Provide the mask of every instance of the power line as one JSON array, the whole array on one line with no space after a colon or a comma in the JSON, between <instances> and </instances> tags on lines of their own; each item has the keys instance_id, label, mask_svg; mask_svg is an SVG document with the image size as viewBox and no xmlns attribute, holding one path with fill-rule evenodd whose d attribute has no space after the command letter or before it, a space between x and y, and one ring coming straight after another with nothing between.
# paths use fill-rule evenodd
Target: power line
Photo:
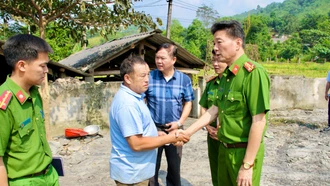
<instances>
[{"instance_id":1,"label":"power line","mask_svg":"<svg viewBox=\"0 0 330 186\"><path fill-rule=\"evenodd\" d=\"M178 7L189 10L194 11L195 11L196 13L197 9L194 9L182 6L174 4L172 5Z\"/></svg>"},{"instance_id":2,"label":"power line","mask_svg":"<svg viewBox=\"0 0 330 186\"><path fill-rule=\"evenodd\" d=\"M163 6L166 5L167 7L167 4L161 4L157 5L149 5L145 6L147 5L140 6L136 6L134 7L135 9L138 8L151 7Z\"/></svg>"},{"instance_id":3,"label":"power line","mask_svg":"<svg viewBox=\"0 0 330 186\"><path fill-rule=\"evenodd\" d=\"M175 2L181 4L185 6L191 6L189 7L194 8L198 9L199 7L195 5L191 4L188 3L180 0L176 0Z\"/></svg>"}]
</instances>

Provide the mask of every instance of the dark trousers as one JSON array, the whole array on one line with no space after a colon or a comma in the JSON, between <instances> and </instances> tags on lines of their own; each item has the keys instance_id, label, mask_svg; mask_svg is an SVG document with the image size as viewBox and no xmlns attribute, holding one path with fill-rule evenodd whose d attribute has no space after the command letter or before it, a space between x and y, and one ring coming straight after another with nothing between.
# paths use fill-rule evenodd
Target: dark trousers
<instances>
[{"instance_id":1,"label":"dark trousers","mask_svg":"<svg viewBox=\"0 0 330 186\"><path fill-rule=\"evenodd\" d=\"M171 144L169 145L165 145L161 147L158 148L157 160L156 165L155 175L154 177L150 179L149 185L152 186L159 186L158 177L158 175L161 163L162 153L165 148L165 153L167 161L168 169L167 168L166 185L169 186L181 186L180 172L180 168L182 153L182 147L177 147Z\"/></svg>"}]
</instances>

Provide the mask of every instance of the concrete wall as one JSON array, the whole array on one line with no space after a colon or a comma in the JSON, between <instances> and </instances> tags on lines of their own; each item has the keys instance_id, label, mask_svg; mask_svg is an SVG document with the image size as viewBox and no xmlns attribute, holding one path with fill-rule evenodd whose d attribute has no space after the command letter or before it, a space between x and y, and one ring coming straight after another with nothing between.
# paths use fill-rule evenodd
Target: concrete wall
<instances>
[{"instance_id":1,"label":"concrete wall","mask_svg":"<svg viewBox=\"0 0 330 186\"><path fill-rule=\"evenodd\" d=\"M56 125L67 124L74 121L84 125L93 124L104 125L108 125L108 115L111 102L113 97L120 87L120 82L105 83L101 82L91 83L83 82L73 78L66 78L64 79L58 79L54 82L50 84L50 116L51 124ZM327 108L327 103L324 99L324 92L326 83L325 78L316 78L318 79L299 77L271 76L271 109L277 109L281 110L297 108L306 109L314 109L318 108L322 109ZM198 117L200 112L200 107L198 104L201 93L204 88L200 87L194 90L196 99L193 103L193 110L190 116L193 117Z\"/></svg>"},{"instance_id":2,"label":"concrete wall","mask_svg":"<svg viewBox=\"0 0 330 186\"><path fill-rule=\"evenodd\" d=\"M326 82L325 78L307 78L299 76L289 77L291 76L271 76L271 109L285 109L289 108L308 109L323 109L327 108L327 103L324 98L324 95Z\"/></svg>"}]
</instances>

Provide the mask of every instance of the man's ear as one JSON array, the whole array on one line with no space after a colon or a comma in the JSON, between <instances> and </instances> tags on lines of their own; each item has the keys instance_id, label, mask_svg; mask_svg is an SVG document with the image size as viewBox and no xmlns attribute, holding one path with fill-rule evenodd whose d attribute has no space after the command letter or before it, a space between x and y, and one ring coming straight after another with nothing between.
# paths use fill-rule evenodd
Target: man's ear
<instances>
[{"instance_id":1,"label":"man's ear","mask_svg":"<svg viewBox=\"0 0 330 186\"><path fill-rule=\"evenodd\" d=\"M20 71L25 72L26 71L26 67L27 63L25 61L21 60L20 60L16 63L15 68L18 69Z\"/></svg>"},{"instance_id":2,"label":"man's ear","mask_svg":"<svg viewBox=\"0 0 330 186\"><path fill-rule=\"evenodd\" d=\"M173 57L173 63L174 65L177 59L176 57Z\"/></svg>"},{"instance_id":3,"label":"man's ear","mask_svg":"<svg viewBox=\"0 0 330 186\"><path fill-rule=\"evenodd\" d=\"M127 84L131 84L132 83L131 80L130 76L127 74L124 75L124 80Z\"/></svg>"},{"instance_id":4,"label":"man's ear","mask_svg":"<svg viewBox=\"0 0 330 186\"><path fill-rule=\"evenodd\" d=\"M236 48L237 52L242 46L243 48L243 42L241 38L237 38L236 41Z\"/></svg>"}]
</instances>

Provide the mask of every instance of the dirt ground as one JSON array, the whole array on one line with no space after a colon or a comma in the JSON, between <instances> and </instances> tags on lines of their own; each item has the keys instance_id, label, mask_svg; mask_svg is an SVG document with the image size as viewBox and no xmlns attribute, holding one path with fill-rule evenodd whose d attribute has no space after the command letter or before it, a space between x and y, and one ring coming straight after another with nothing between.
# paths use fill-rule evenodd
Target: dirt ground
<instances>
[{"instance_id":1,"label":"dirt ground","mask_svg":"<svg viewBox=\"0 0 330 186\"><path fill-rule=\"evenodd\" d=\"M320 132L320 129L327 125L327 110L287 110L285 111L274 111L270 112L270 124L266 133L265 142L266 149L262 177L261 186L286 186L290 185L309 186L323 186L330 185L330 132ZM114 181L109 178L110 137L108 128L100 132L103 136L96 136L79 139L66 140L62 135L54 137L50 143L55 156L63 156L65 176L60 178L60 184L63 186L115 186ZM207 186L212 185L207 154L206 131L199 130L184 147L181 169L182 186ZM160 183L164 184L166 173L166 161L164 155L160 172ZM189 118L184 125L188 126L197 119Z\"/></svg>"}]
</instances>

